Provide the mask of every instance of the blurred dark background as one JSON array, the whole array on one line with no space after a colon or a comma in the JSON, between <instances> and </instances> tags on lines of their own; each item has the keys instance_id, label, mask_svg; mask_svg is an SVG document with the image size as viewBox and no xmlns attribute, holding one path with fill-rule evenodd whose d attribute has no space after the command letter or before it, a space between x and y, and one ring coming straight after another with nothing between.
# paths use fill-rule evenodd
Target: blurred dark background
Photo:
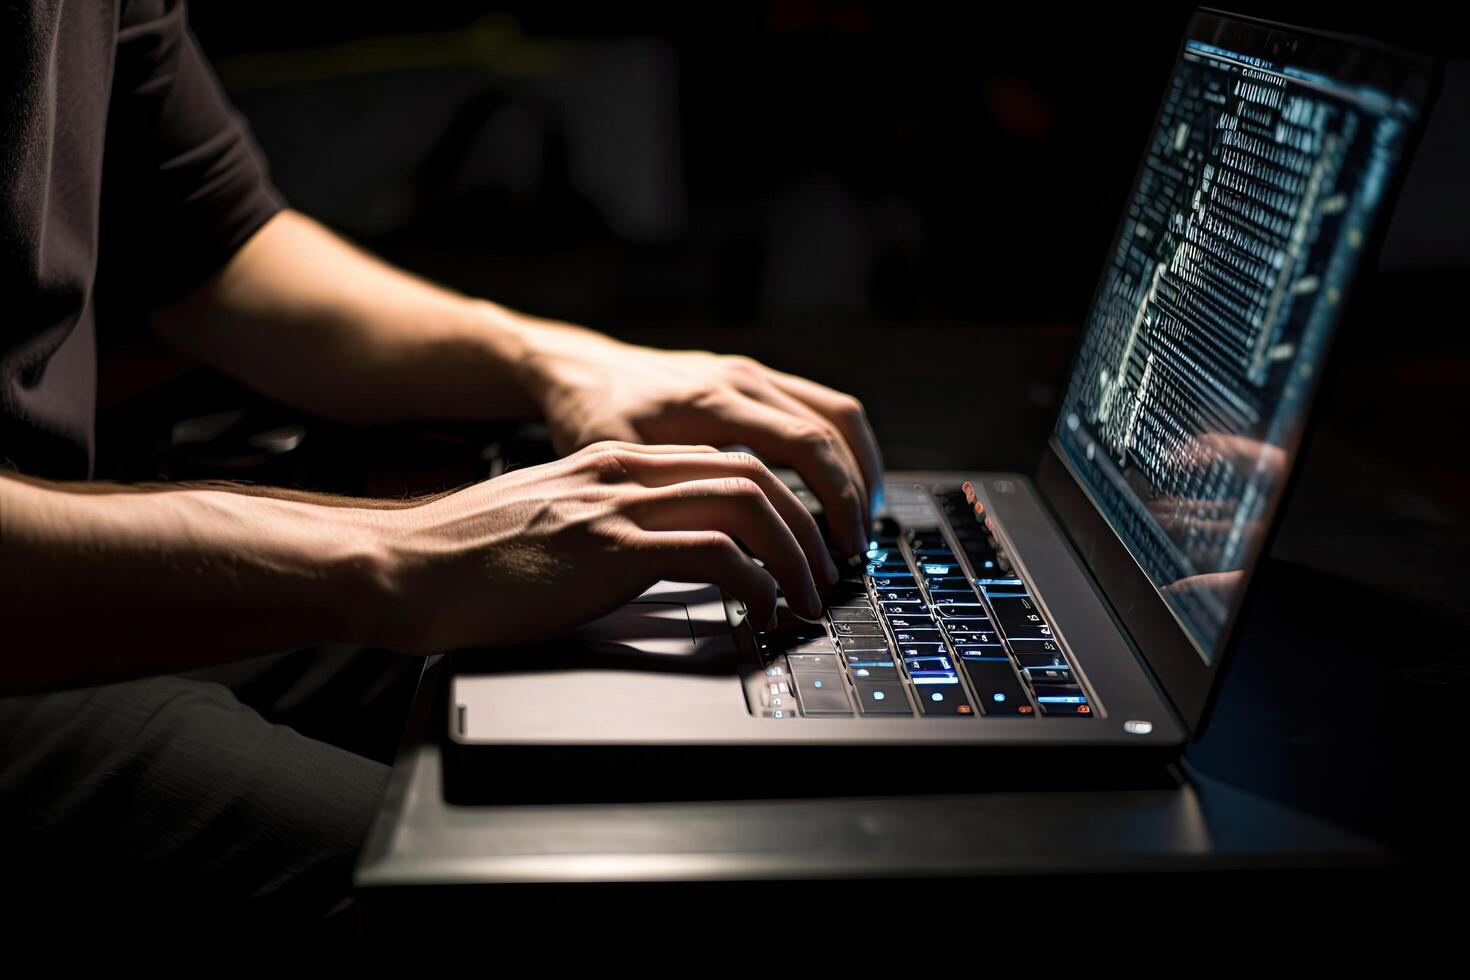
<instances>
[{"instance_id":1,"label":"blurred dark background","mask_svg":"<svg viewBox=\"0 0 1470 980\"><path fill-rule=\"evenodd\" d=\"M867 403L891 467L1030 469L1052 423L1052 405L1191 5L948 5L777 0L735 4L321 3L196 3L194 28L270 160L275 180L292 204L389 259L461 290L642 342L743 352L856 393ZM1367 8L1288 3L1239 5L1239 11L1428 51L1445 59L1444 89L1376 272L1359 289L1297 495L1261 590L1267 596L1209 738L1192 755L1200 767L1403 841L1418 830L1437 795L1470 675L1470 615L1461 585L1470 555L1470 466L1466 462L1470 351L1462 287L1469 262L1466 37L1429 4ZM1303 613L1304 594L1322 602L1321 615Z\"/></svg>"}]
</instances>

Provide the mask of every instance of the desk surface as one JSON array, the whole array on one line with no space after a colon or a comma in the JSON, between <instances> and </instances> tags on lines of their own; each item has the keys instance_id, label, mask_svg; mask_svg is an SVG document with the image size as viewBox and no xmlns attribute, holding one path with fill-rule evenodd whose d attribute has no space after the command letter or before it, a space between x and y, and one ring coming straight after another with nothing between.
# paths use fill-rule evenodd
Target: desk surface
<instances>
[{"instance_id":1,"label":"desk surface","mask_svg":"<svg viewBox=\"0 0 1470 980\"><path fill-rule=\"evenodd\" d=\"M1008 792L939 796L550 805L456 806L444 801L440 749L436 734L448 665L442 658L428 662L386 797L359 863L355 881L365 902L391 891L486 886L727 882L768 883L810 881L1038 876L1389 867L1398 861L1392 852L1330 824L1210 779L1180 780L1171 788L1097 792Z\"/></svg>"}]
</instances>

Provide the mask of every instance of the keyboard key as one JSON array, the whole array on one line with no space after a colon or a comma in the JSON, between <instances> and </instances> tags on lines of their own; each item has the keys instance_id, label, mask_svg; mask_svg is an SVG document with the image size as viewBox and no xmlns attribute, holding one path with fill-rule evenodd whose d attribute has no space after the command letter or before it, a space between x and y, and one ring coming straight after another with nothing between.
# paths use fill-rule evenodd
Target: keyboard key
<instances>
[{"instance_id":1,"label":"keyboard key","mask_svg":"<svg viewBox=\"0 0 1470 980\"><path fill-rule=\"evenodd\" d=\"M1007 715L1034 716L1034 709L1008 660L1003 658L999 660L981 660L963 659L961 663L975 691L982 712L987 715Z\"/></svg>"},{"instance_id":2,"label":"keyboard key","mask_svg":"<svg viewBox=\"0 0 1470 980\"><path fill-rule=\"evenodd\" d=\"M943 620L942 624L945 630L956 643L967 642L988 645L995 645L1001 642L990 621L958 620Z\"/></svg>"},{"instance_id":3,"label":"keyboard key","mask_svg":"<svg viewBox=\"0 0 1470 980\"><path fill-rule=\"evenodd\" d=\"M948 544L942 536L936 532L928 533L910 533L910 545L915 553L926 552L946 552L950 551Z\"/></svg>"},{"instance_id":4,"label":"keyboard key","mask_svg":"<svg viewBox=\"0 0 1470 980\"><path fill-rule=\"evenodd\" d=\"M890 589L917 589L917 583L911 574L902 574L900 575L885 575L873 576L870 580L875 591L881 592Z\"/></svg>"},{"instance_id":5,"label":"keyboard key","mask_svg":"<svg viewBox=\"0 0 1470 980\"><path fill-rule=\"evenodd\" d=\"M778 629L767 635L784 649L790 649L804 642L827 639L827 631L821 623L811 623L797 618L782 606L777 611L780 618Z\"/></svg>"},{"instance_id":6,"label":"keyboard key","mask_svg":"<svg viewBox=\"0 0 1470 980\"><path fill-rule=\"evenodd\" d=\"M887 666L875 663L859 662L859 664L850 664L849 669L855 683L871 681L897 682L901 683L902 679L896 666L890 662Z\"/></svg>"},{"instance_id":7,"label":"keyboard key","mask_svg":"<svg viewBox=\"0 0 1470 980\"><path fill-rule=\"evenodd\" d=\"M906 628L901 630L895 630L895 635L899 643L926 643L943 644L943 632L936 628L926 629L916 629Z\"/></svg>"},{"instance_id":8,"label":"keyboard key","mask_svg":"<svg viewBox=\"0 0 1470 980\"><path fill-rule=\"evenodd\" d=\"M991 603L1001 629L1009 639L1050 639L1054 635L1051 627L1047 624L1030 598L1026 596L999 596L991 595Z\"/></svg>"},{"instance_id":9,"label":"keyboard key","mask_svg":"<svg viewBox=\"0 0 1470 980\"><path fill-rule=\"evenodd\" d=\"M881 624L875 620L870 622L836 622L832 624L834 632L839 640L851 637L871 637L876 636L881 637L885 635Z\"/></svg>"},{"instance_id":10,"label":"keyboard key","mask_svg":"<svg viewBox=\"0 0 1470 980\"><path fill-rule=\"evenodd\" d=\"M966 630L952 629L946 631L949 641L957 647L966 646L999 647L1002 642L998 633L993 630L993 624L970 621L950 621L947 625L954 627L970 627Z\"/></svg>"},{"instance_id":11,"label":"keyboard key","mask_svg":"<svg viewBox=\"0 0 1470 980\"><path fill-rule=\"evenodd\" d=\"M1023 670L1037 669L1042 670L1055 669L1070 670L1059 654L1015 654L1015 659Z\"/></svg>"},{"instance_id":12,"label":"keyboard key","mask_svg":"<svg viewBox=\"0 0 1470 980\"><path fill-rule=\"evenodd\" d=\"M971 590L943 592L934 592L934 605L946 607L967 607L984 612L985 606L979 597Z\"/></svg>"},{"instance_id":13,"label":"keyboard key","mask_svg":"<svg viewBox=\"0 0 1470 980\"><path fill-rule=\"evenodd\" d=\"M804 713L808 715L850 715L852 711L846 692L846 683L841 673L833 672L796 673L793 677L793 684L799 696Z\"/></svg>"},{"instance_id":14,"label":"keyboard key","mask_svg":"<svg viewBox=\"0 0 1470 980\"><path fill-rule=\"evenodd\" d=\"M833 624L837 625L856 625L862 630L851 633L839 633L836 640L843 649L885 648L890 644L887 636L883 631L880 622L856 624Z\"/></svg>"},{"instance_id":15,"label":"keyboard key","mask_svg":"<svg viewBox=\"0 0 1470 980\"><path fill-rule=\"evenodd\" d=\"M919 601L901 602L879 601L879 607L887 616L908 617L918 616L925 614L925 605Z\"/></svg>"},{"instance_id":16,"label":"keyboard key","mask_svg":"<svg viewBox=\"0 0 1470 980\"><path fill-rule=\"evenodd\" d=\"M812 654L821 654L836 655L836 646L830 639L823 637L819 639L801 641L787 650L787 654L797 654L801 655Z\"/></svg>"},{"instance_id":17,"label":"keyboard key","mask_svg":"<svg viewBox=\"0 0 1470 980\"><path fill-rule=\"evenodd\" d=\"M980 601L975 592L969 588L957 589L938 589L930 588L929 593L933 602L937 604L947 601L951 604L976 604Z\"/></svg>"},{"instance_id":18,"label":"keyboard key","mask_svg":"<svg viewBox=\"0 0 1470 980\"><path fill-rule=\"evenodd\" d=\"M789 668L792 674L800 674L806 672L835 672L841 669L838 657L835 653L827 655L788 655L787 660Z\"/></svg>"},{"instance_id":19,"label":"keyboard key","mask_svg":"<svg viewBox=\"0 0 1470 980\"><path fill-rule=\"evenodd\" d=\"M1046 624L1039 610L1028 595L1011 596L991 595L991 602L1001 626L1009 634L1013 627L1032 627Z\"/></svg>"},{"instance_id":20,"label":"keyboard key","mask_svg":"<svg viewBox=\"0 0 1470 980\"><path fill-rule=\"evenodd\" d=\"M922 630L930 630L938 628L935 621L924 614L923 616L886 616L888 625L897 633L907 630L917 629Z\"/></svg>"},{"instance_id":21,"label":"keyboard key","mask_svg":"<svg viewBox=\"0 0 1470 980\"><path fill-rule=\"evenodd\" d=\"M953 673L953 669L947 656L941 655L930 655L915 657L904 657L904 662L911 675L949 675Z\"/></svg>"},{"instance_id":22,"label":"keyboard key","mask_svg":"<svg viewBox=\"0 0 1470 980\"><path fill-rule=\"evenodd\" d=\"M1038 684L1053 685L1073 685L1077 683L1071 670L1065 667L1049 666L1041 666L1039 667L1032 667L1026 670L1027 679L1034 685Z\"/></svg>"},{"instance_id":23,"label":"keyboard key","mask_svg":"<svg viewBox=\"0 0 1470 980\"><path fill-rule=\"evenodd\" d=\"M948 650L943 643L902 643L898 644L898 655L905 659L928 657L948 657Z\"/></svg>"},{"instance_id":24,"label":"keyboard key","mask_svg":"<svg viewBox=\"0 0 1470 980\"><path fill-rule=\"evenodd\" d=\"M911 574L908 564L901 556L895 554L890 558L881 562L870 561L864 566L866 575L870 577L881 577L887 575L906 575Z\"/></svg>"},{"instance_id":25,"label":"keyboard key","mask_svg":"<svg viewBox=\"0 0 1470 980\"><path fill-rule=\"evenodd\" d=\"M942 620L960 620L971 621L988 620L989 616L984 606L976 603L937 602L933 606L934 613Z\"/></svg>"},{"instance_id":26,"label":"keyboard key","mask_svg":"<svg viewBox=\"0 0 1470 980\"><path fill-rule=\"evenodd\" d=\"M1043 702L1038 699L1038 706L1042 714L1048 717L1072 717L1085 718L1093 716L1090 704L1084 703L1060 702Z\"/></svg>"},{"instance_id":27,"label":"keyboard key","mask_svg":"<svg viewBox=\"0 0 1470 980\"><path fill-rule=\"evenodd\" d=\"M894 655L887 646L867 646L850 648L844 645L842 652L843 656L851 662L855 660L864 661L893 661Z\"/></svg>"},{"instance_id":28,"label":"keyboard key","mask_svg":"<svg viewBox=\"0 0 1470 980\"><path fill-rule=\"evenodd\" d=\"M1044 685L1038 684L1033 686L1033 694L1042 713L1049 717L1090 717L1092 712L1088 699L1077 685Z\"/></svg>"},{"instance_id":29,"label":"keyboard key","mask_svg":"<svg viewBox=\"0 0 1470 980\"><path fill-rule=\"evenodd\" d=\"M947 686L927 686L916 689L916 698L924 715L944 717L949 716L964 717L976 715L961 685L955 684Z\"/></svg>"},{"instance_id":30,"label":"keyboard key","mask_svg":"<svg viewBox=\"0 0 1470 980\"><path fill-rule=\"evenodd\" d=\"M911 682L917 687L944 686L959 684L958 675L955 671L937 671L933 670L917 671L910 668L908 672Z\"/></svg>"},{"instance_id":31,"label":"keyboard key","mask_svg":"<svg viewBox=\"0 0 1470 980\"><path fill-rule=\"evenodd\" d=\"M924 600L918 588L875 588L875 595L879 602L899 602L920 603Z\"/></svg>"},{"instance_id":32,"label":"keyboard key","mask_svg":"<svg viewBox=\"0 0 1470 980\"><path fill-rule=\"evenodd\" d=\"M955 654L961 657L978 657L982 658L1005 657L1007 653L1001 645L954 643Z\"/></svg>"},{"instance_id":33,"label":"keyboard key","mask_svg":"<svg viewBox=\"0 0 1470 980\"><path fill-rule=\"evenodd\" d=\"M860 681L854 684L860 709L863 715L894 715L913 716L903 683L895 681Z\"/></svg>"},{"instance_id":34,"label":"keyboard key","mask_svg":"<svg viewBox=\"0 0 1470 980\"><path fill-rule=\"evenodd\" d=\"M1054 634L1050 627L1045 625L1032 625L1028 626L1018 626L1004 627L1006 638L1011 639L1043 639L1052 637Z\"/></svg>"},{"instance_id":35,"label":"keyboard key","mask_svg":"<svg viewBox=\"0 0 1470 980\"><path fill-rule=\"evenodd\" d=\"M1032 684L1033 692L1039 702L1043 701L1058 703L1084 703L1088 700L1078 684L1041 684Z\"/></svg>"},{"instance_id":36,"label":"keyboard key","mask_svg":"<svg viewBox=\"0 0 1470 980\"><path fill-rule=\"evenodd\" d=\"M1056 641L1046 639L1040 640L1014 639L1011 644L1011 648L1023 666L1033 666L1047 664L1067 665L1060 647ZM1021 660L1022 657L1047 657L1053 659L1032 661Z\"/></svg>"},{"instance_id":37,"label":"keyboard key","mask_svg":"<svg viewBox=\"0 0 1470 980\"><path fill-rule=\"evenodd\" d=\"M845 607L828 610L828 616L834 624L848 622L877 622L877 617L870 605L865 603L860 606Z\"/></svg>"}]
</instances>

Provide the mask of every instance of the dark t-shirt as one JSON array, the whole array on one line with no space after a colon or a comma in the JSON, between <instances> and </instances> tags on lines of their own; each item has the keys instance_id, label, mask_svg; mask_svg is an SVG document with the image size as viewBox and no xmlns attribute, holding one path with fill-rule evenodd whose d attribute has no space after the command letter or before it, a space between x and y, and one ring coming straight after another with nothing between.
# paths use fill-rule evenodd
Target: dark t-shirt
<instances>
[{"instance_id":1,"label":"dark t-shirt","mask_svg":"<svg viewBox=\"0 0 1470 980\"><path fill-rule=\"evenodd\" d=\"M214 271L282 205L266 179L264 165L241 119L231 110L186 24L184 4L178 0L0 0L0 460L23 472L58 478L87 478L94 455L97 332L110 322L140 315L183 294Z\"/></svg>"}]
</instances>

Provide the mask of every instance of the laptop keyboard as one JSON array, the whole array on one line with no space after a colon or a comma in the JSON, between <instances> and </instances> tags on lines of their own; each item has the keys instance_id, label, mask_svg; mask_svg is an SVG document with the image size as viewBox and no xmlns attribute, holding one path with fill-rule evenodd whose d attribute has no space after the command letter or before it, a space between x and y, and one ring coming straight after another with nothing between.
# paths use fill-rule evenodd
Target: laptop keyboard
<instances>
[{"instance_id":1,"label":"laptop keyboard","mask_svg":"<svg viewBox=\"0 0 1470 980\"><path fill-rule=\"evenodd\" d=\"M931 521L904 525L890 519L881 522L868 546L865 566L849 570L835 590L820 624L798 619L783 606L776 631L753 631L761 666L757 713L770 719L861 717L897 718L1092 717L1093 706L1032 594L993 535L982 506L969 485L932 495L951 534Z\"/></svg>"}]
</instances>

